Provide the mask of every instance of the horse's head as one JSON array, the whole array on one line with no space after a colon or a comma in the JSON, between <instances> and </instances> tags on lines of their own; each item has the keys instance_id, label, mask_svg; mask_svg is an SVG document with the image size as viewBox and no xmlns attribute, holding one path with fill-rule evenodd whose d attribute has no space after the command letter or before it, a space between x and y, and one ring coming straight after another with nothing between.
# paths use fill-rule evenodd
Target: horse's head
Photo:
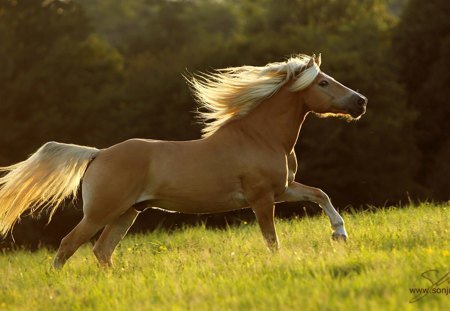
<instances>
[{"instance_id":1,"label":"horse's head","mask_svg":"<svg viewBox=\"0 0 450 311\"><path fill-rule=\"evenodd\" d=\"M331 77L321 71L320 71L310 85L301 92L304 104L308 107L308 109L320 115L339 115L353 119L358 119L365 113L368 100L366 97L351 89L343 85ZM320 55L317 57L312 56L306 68L314 66L319 67L321 60Z\"/></svg>"}]
</instances>

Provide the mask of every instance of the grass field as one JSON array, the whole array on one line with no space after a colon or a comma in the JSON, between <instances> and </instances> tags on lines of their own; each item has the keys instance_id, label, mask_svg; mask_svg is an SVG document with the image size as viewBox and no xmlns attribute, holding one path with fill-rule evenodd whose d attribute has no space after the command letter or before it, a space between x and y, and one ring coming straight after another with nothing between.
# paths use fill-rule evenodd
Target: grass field
<instances>
[{"instance_id":1,"label":"grass field","mask_svg":"<svg viewBox=\"0 0 450 311\"><path fill-rule=\"evenodd\" d=\"M324 216L276 222L282 249L275 255L266 250L257 224L245 224L225 230L209 230L200 226L172 232L156 232L145 235L130 235L122 242L115 253L115 268L104 271L98 267L89 245L81 248L61 271L53 271L50 265L55 252L43 249L33 253L22 251L0 254L0 310L450 310L450 293L430 294L416 302L410 303L414 296L409 288L427 288L435 281L441 280L437 288L450 288L450 254L450 206L423 204L417 207L383 209L376 212L360 212L353 214L344 214L350 239L346 244L331 241L328 219Z\"/></svg>"}]
</instances>

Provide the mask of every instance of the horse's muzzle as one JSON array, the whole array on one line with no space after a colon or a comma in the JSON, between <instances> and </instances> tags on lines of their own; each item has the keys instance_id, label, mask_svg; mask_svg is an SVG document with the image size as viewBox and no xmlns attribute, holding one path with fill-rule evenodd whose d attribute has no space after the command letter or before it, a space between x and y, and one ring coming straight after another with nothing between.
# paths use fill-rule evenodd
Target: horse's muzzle
<instances>
[{"instance_id":1,"label":"horse's muzzle","mask_svg":"<svg viewBox=\"0 0 450 311\"><path fill-rule=\"evenodd\" d=\"M348 112L353 118L357 118L363 115L366 111L367 104L368 100L367 98L363 96L358 94L354 94L354 96L352 96L351 103L348 108Z\"/></svg>"}]
</instances>

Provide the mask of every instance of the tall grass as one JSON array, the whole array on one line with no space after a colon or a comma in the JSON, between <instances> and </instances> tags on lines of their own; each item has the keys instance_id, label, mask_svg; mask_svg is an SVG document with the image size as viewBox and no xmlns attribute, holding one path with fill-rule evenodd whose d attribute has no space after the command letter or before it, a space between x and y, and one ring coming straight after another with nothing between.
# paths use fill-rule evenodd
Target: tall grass
<instances>
[{"instance_id":1,"label":"tall grass","mask_svg":"<svg viewBox=\"0 0 450 311\"><path fill-rule=\"evenodd\" d=\"M415 296L408 290L412 287L428 287L431 283L420 274L434 268L435 278L448 272L450 267L449 226L450 206L423 204L417 207L384 209L374 212L363 212L344 215L351 240L345 244L331 241L327 218L323 216L276 222L282 247L278 253L272 254L266 249L256 224L244 224L224 230L209 230L202 227L192 227L169 233L160 231L145 235L130 235L122 242L115 253L115 268L104 271L97 266L89 245L84 247L72 257L62 271L53 271L50 264L55 252L44 249L34 253L19 251L0 255L0 309L11 310L450 310L450 295L440 294L429 295L414 303L408 302ZM450 286L448 282L440 286Z\"/></svg>"}]
</instances>

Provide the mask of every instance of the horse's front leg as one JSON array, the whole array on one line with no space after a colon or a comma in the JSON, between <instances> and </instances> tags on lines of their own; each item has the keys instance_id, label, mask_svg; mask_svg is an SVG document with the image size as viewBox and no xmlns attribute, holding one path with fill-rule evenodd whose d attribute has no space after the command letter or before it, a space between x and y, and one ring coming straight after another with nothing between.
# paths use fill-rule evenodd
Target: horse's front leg
<instances>
[{"instance_id":1,"label":"horse's front leg","mask_svg":"<svg viewBox=\"0 0 450 311\"><path fill-rule=\"evenodd\" d=\"M263 196L249 202L251 207L255 214L262 233L268 247L272 251L276 251L279 247L279 243L275 227L274 220L274 213L275 207L274 203L273 196Z\"/></svg>"},{"instance_id":2,"label":"horse's front leg","mask_svg":"<svg viewBox=\"0 0 450 311\"><path fill-rule=\"evenodd\" d=\"M336 240L342 240L346 241L348 237L344 224L344 220L339 214L333 206L327 194L320 189L304 185L297 182L292 182L284 193L275 199L278 202L288 202L307 201L311 201L317 203L323 209L330 219L331 225L334 231L332 234L332 238Z\"/></svg>"}]
</instances>

